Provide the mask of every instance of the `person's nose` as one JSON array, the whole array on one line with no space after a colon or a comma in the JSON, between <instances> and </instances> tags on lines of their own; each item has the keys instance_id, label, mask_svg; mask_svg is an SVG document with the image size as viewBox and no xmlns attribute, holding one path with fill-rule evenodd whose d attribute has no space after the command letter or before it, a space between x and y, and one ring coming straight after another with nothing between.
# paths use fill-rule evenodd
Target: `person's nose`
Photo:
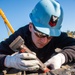
<instances>
[{"instance_id":1,"label":"person's nose","mask_svg":"<svg viewBox=\"0 0 75 75\"><path fill-rule=\"evenodd\" d=\"M43 37L42 39L41 37L41 42L43 43L47 43L48 40L47 37Z\"/></svg>"}]
</instances>

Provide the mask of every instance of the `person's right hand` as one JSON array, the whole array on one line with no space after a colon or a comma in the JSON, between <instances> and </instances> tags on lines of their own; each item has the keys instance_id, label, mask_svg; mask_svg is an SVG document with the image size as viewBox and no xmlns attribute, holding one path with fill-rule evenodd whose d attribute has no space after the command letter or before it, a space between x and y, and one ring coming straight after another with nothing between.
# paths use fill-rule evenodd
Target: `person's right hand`
<instances>
[{"instance_id":1,"label":"person's right hand","mask_svg":"<svg viewBox=\"0 0 75 75\"><path fill-rule=\"evenodd\" d=\"M39 61L36 60L36 55L28 53L14 53L16 54L8 55L6 57L4 63L5 66L9 68L15 68L20 70L29 71L34 71L39 69L39 65L38 67Z\"/></svg>"}]
</instances>

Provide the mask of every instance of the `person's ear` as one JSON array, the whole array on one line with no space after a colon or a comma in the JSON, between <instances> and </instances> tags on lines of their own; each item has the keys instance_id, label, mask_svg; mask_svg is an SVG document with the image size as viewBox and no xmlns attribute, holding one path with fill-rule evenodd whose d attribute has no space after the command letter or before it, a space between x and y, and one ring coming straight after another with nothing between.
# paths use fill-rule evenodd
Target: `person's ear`
<instances>
[{"instance_id":1,"label":"person's ear","mask_svg":"<svg viewBox=\"0 0 75 75\"><path fill-rule=\"evenodd\" d=\"M32 23L29 23L29 31L32 32L33 31L33 27Z\"/></svg>"}]
</instances>

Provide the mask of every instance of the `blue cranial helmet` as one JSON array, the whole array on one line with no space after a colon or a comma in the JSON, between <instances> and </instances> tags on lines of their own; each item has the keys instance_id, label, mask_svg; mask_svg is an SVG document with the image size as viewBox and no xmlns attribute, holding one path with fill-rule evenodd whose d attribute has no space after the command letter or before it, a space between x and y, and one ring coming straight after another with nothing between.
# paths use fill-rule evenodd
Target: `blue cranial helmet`
<instances>
[{"instance_id":1,"label":"blue cranial helmet","mask_svg":"<svg viewBox=\"0 0 75 75\"><path fill-rule=\"evenodd\" d=\"M61 8L59 3L54 0L42 0L38 2L30 14L30 18L36 29L43 33L44 33L50 36L58 36L61 34L60 27L61 29L61 25L63 18L63 13L62 8Z\"/></svg>"}]
</instances>

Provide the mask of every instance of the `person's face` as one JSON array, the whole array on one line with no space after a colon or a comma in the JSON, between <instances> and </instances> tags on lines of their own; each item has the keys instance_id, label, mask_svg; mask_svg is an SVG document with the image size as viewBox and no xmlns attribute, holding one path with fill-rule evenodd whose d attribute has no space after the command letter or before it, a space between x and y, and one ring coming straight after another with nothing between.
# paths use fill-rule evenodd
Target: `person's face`
<instances>
[{"instance_id":1,"label":"person's face","mask_svg":"<svg viewBox=\"0 0 75 75\"><path fill-rule=\"evenodd\" d=\"M29 29L31 33L32 40L36 47L38 48L42 48L49 43L52 38L53 37L48 37L48 36L40 32L36 31L32 24L33 23L30 23L29 28Z\"/></svg>"}]
</instances>

